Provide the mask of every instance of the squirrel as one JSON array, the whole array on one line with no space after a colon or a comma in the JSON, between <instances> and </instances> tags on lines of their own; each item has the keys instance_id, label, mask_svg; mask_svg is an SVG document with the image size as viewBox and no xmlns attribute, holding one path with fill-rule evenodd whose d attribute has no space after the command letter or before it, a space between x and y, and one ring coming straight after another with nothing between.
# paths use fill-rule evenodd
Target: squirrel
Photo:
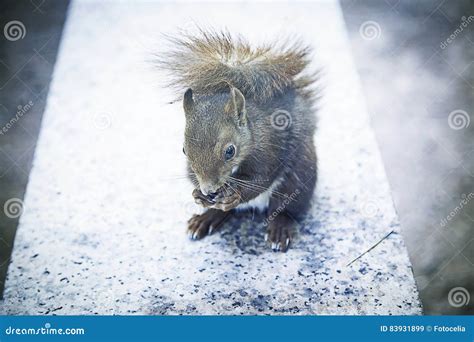
<instances>
[{"instance_id":1,"label":"squirrel","mask_svg":"<svg viewBox=\"0 0 474 342\"><path fill-rule=\"evenodd\" d=\"M200 29L197 34L183 34L167 37L173 46L158 58L157 65L169 75L169 85L181 94L186 121L183 152L186 156L189 177L195 188L192 193L196 203L208 209L202 214L193 216L188 222L188 233L192 239L197 240L213 233L238 210L256 209L267 214L265 239L274 251L287 251L295 232L297 224L308 210L317 180L317 158L313 138L316 127L315 104L317 97L313 86L317 80L317 73L311 75L307 71L311 49L300 42L262 45L254 48L241 36L232 35L228 32L220 32Z\"/></svg>"}]
</instances>

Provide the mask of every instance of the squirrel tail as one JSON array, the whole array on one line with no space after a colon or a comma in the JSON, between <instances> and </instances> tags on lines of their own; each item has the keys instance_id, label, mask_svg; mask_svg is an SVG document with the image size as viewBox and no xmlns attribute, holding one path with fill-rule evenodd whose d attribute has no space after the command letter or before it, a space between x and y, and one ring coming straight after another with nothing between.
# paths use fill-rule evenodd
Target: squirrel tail
<instances>
[{"instance_id":1,"label":"squirrel tail","mask_svg":"<svg viewBox=\"0 0 474 342\"><path fill-rule=\"evenodd\" d=\"M310 48L298 42L291 44L268 44L252 48L248 42L240 36L232 36L228 31L217 32L210 30L199 29L198 35L193 35L184 33L177 36L167 36L168 41L172 44L171 50L158 56L157 65L168 73L170 77L169 85L181 93L187 88L191 88L197 93L208 93L224 91L231 85L238 88L245 96L260 102L264 102L269 99L290 89L298 90L303 96L312 97L311 85L316 81L317 75L309 75L305 72L309 63Z\"/></svg>"}]
</instances>

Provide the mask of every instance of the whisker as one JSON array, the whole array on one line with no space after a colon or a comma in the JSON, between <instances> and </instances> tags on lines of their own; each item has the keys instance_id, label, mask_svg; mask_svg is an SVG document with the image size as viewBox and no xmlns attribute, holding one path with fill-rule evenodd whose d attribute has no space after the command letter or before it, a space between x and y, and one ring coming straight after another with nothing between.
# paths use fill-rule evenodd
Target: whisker
<instances>
[{"instance_id":1,"label":"whisker","mask_svg":"<svg viewBox=\"0 0 474 342\"><path fill-rule=\"evenodd\" d=\"M238 195L240 200L242 200L242 198L240 192L229 184L230 183L226 182L224 183L229 186L236 194L237 192L237 196Z\"/></svg>"},{"instance_id":2,"label":"whisker","mask_svg":"<svg viewBox=\"0 0 474 342\"><path fill-rule=\"evenodd\" d=\"M180 176L170 176L160 177L160 179L164 180L168 180L183 179L187 179L189 177L194 177L191 175L182 175Z\"/></svg>"},{"instance_id":3,"label":"whisker","mask_svg":"<svg viewBox=\"0 0 474 342\"><path fill-rule=\"evenodd\" d=\"M265 190L263 191L270 190L271 192L273 194L278 195L283 198L288 198L290 197L286 194L279 192L275 190L271 190L269 188L258 185L251 182L238 179L235 178L230 176L229 178L242 185L250 186L256 189Z\"/></svg>"},{"instance_id":4,"label":"whisker","mask_svg":"<svg viewBox=\"0 0 474 342\"><path fill-rule=\"evenodd\" d=\"M248 181L241 180L233 177L229 177L233 180L238 184L247 189L255 191L261 190L265 191L269 190L271 194L283 199L289 199L295 201L290 196L284 193L276 191L277 190L270 190L271 189L269 188L254 184L252 182Z\"/></svg>"}]
</instances>

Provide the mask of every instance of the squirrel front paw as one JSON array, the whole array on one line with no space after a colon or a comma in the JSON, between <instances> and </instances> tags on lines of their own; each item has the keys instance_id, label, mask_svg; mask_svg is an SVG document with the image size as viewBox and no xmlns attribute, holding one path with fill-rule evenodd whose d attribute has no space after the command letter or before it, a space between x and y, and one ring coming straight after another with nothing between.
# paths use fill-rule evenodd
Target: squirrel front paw
<instances>
[{"instance_id":1,"label":"squirrel front paw","mask_svg":"<svg viewBox=\"0 0 474 342\"><path fill-rule=\"evenodd\" d=\"M210 235L218 229L226 220L229 216L229 213L218 210L213 209L209 209L204 213L200 215L194 215L188 222L188 234L191 239L196 240L200 239L207 235Z\"/></svg>"},{"instance_id":2,"label":"squirrel front paw","mask_svg":"<svg viewBox=\"0 0 474 342\"><path fill-rule=\"evenodd\" d=\"M199 189L194 189L192 193L192 195L194 199L196 204L200 205L206 208L209 207L210 207L216 203L208 197L203 194L202 193Z\"/></svg>"},{"instance_id":3,"label":"squirrel front paw","mask_svg":"<svg viewBox=\"0 0 474 342\"><path fill-rule=\"evenodd\" d=\"M210 207L212 208L224 211L225 212L229 211L237 207L241 202L241 196L236 192L235 192L230 195L225 197L217 197L215 203Z\"/></svg>"},{"instance_id":4,"label":"squirrel front paw","mask_svg":"<svg viewBox=\"0 0 474 342\"><path fill-rule=\"evenodd\" d=\"M196 203L206 208L209 208L221 210L225 212L229 211L234 208L238 206L241 202L241 198L240 194L236 192L232 192L229 194L225 195L222 193L220 194L211 201L207 196L203 195L199 189L194 189L192 194L194 198Z\"/></svg>"}]
</instances>

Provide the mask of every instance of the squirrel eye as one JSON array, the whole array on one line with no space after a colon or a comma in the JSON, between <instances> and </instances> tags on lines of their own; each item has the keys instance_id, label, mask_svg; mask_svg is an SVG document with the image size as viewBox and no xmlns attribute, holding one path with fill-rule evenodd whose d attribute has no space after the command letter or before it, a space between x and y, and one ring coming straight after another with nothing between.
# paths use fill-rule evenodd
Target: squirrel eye
<instances>
[{"instance_id":1,"label":"squirrel eye","mask_svg":"<svg viewBox=\"0 0 474 342\"><path fill-rule=\"evenodd\" d=\"M225 160L227 161L233 158L235 154L235 147L234 145L229 145L225 151Z\"/></svg>"},{"instance_id":2,"label":"squirrel eye","mask_svg":"<svg viewBox=\"0 0 474 342\"><path fill-rule=\"evenodd\" d=\"M185 149L184 146L182 150L184 155L186 155Z\"/></svg>"}]
</instances>

